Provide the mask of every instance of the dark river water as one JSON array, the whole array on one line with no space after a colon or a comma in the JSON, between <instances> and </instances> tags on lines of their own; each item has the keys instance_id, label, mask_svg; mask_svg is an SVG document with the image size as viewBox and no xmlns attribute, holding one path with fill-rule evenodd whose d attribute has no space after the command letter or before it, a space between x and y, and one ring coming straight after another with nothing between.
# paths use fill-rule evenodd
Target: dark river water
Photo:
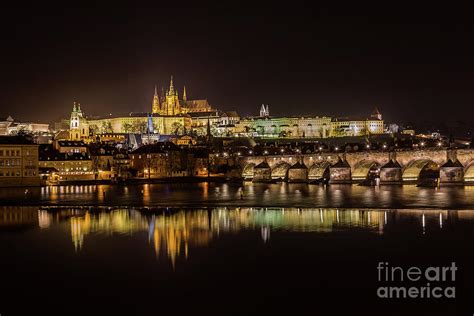
<instances>
[{"instance_id":1,"label":"dark river water","mask_svg":"<svg viewBox=\"0 0 474 316\"><path fill-rule=\"evenodd\" d=\"M261 206L284 207L359 208L431 208L454 209L474 209L474 186L430 188L421 188L414 185L370 187L354 185L335 185L325 186L315 185L278 183L280 184L226 183L176 183L172 184L118 185L94 185L30 188L26 195L25 189L13 188L0 188L0 205L74 205L95 206L99 205L118 206L186 206L190 207L203 206Z\"/></svg>"},{"instance_id":2,"label":"dark river water","mask_svg":"<svg viewBox=\"0 0 474 316\"><path fill-rule=\"evenodd\" d=\"M18 189L1 189L0 197L0 241L0 315L9 315L302 315L474 315L474 216L473 205L474 190L470 187L427 189L412 187L383 187L379 189L354 186L335 186L327 187L280 184L244 185L244 200L240 199L240 187L236 184L175 184L122 187L96 186L43 188L26 193ZM454 297L381 297L379 290L387 287L454 289ZM395 280L385 279L384 265L403 271L413 268L433 272L445 270L445 279L421 279L415 282L394 273ZM448 270L455 264L456 271Z\"/></svg>"}]
</instances>

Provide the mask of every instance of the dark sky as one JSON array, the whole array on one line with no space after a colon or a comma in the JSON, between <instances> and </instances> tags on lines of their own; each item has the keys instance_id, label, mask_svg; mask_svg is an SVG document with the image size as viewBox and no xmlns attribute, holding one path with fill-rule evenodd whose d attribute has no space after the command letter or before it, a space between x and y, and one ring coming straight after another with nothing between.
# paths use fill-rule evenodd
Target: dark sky
<instances>
[{"instance_id":1,"label":"dark sky","mask_svg":"<svg viewBox=\"0 0 474 316\"><path fill-rule=\"evenodd\" d=\"M288 2L284 7L266 6L246 6L240 2L232 2L233 7L205 8L176 7L139 8L127 7L53 8L43 7L3 8L0 18L1 51L0 88L0 116L10 115L21 120L41 120L50 122L69 115L74 100L78 100L87 114L98 115L124 113L149 110L155 84L167 86L172 73L180 93L185 83L189 98L207 98L215 107L225 110L235 109L242 115L256 115L261 103L270 104L271 115L367 115L376 104L388 121L406 121L471 119L474 113L474 33L470 8L442 6L404 7L397 3L390 7L347 7L340 3L338 7L312 7L308 4Z\"/></svg>"}]
</instances>

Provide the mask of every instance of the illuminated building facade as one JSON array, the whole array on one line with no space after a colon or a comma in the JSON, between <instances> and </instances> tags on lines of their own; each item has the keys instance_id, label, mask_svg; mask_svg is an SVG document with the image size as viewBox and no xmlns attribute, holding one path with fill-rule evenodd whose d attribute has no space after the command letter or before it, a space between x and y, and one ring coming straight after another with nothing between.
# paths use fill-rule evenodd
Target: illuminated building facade
<instances>
[{"instance_id":1,"label":"illuminated building facade","mask_svg":"<svg viewBox=\"0 0 474 316\"><path fill-rule=\"evenodd\" d=\"M331 128L331 118L327 117L274 117L260 116L241 119L238 123L235 124L234 135L266 137L272 138L285 137L309 137L324 138L329 137Z\"/></svg>"},{"instance_id":2,"label":"illuminated building facade","mask_svg":"<svg viewBox=\"0 0 474 316\"><path fill-rule=\"evenodd\" d=\"M373 112L369 118L350 119L346 118L336 118L331 121L331 133L330 133L332 137L345 136L361 136L383 134L384 132L384 122L382 118L382 115L376 107Z\"/></svg>"},{"instance_id":3,"label":"illuminated building facade","mask_svg":"<svg viewBox=\"0 0 474 316\"><path fill-rule=\"evenodd\" d=\"M88 152L72 151L62 152L51 145L40 145L39 162L40 168L46 169L55 170L54 175L50 175L56 179L49 180L60 181L95 180L95 173L93 170L93 165L92 160Z\"/></svg>"},{"instance_id":4,"label":"illuminated building facade","mask_svg":"<svg viewBox=\"0 0 474 316\"><path fill-rule=\"evenodd\" d=\"M307 137L322 138L333 137L356 136L362 136L374 134L384 134L384 122L379 111L376 108L369 118L359 119L351 119L347 118L339 119L328 117L273 117L269 116L269 107L262 105L260 112L260 116L241 119L235 126L232 131L235 136L265 137L272 138L300 138Z\"/></svg>"},{"instance_id":5,"label":"illuminated building facade","mask_svg":"<svg viewBox=\"0 0 474 316\"><path fill-rule=\"evenodd\" d=\"M28 139L18 136L0 136L0 186L35 186L40 185L40 182L38 166L38 145Z\"/></svg>"},{"instance_id":6,"label":"illuminated building facade","mask_svg":"<svg viewBox=\"0 0 474 316\"><path fill-rule=\"evenodd\" d=\"M30 134L40 135L47 134L50 132L49 128L49 124L44 123L30 122L21 122L15 121L11 116L7 116L9 117L0 118L0 135L15 135L21 132L32 133Z\"/></svg>"}]
</instances>

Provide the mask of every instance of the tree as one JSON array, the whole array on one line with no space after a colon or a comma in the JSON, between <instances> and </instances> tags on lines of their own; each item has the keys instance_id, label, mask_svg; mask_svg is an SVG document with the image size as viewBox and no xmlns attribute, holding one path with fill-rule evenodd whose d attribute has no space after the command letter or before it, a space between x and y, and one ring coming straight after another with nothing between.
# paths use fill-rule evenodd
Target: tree
<instances>
[{"instance_id":1,"label":"tree","mask_svg":"<svg viewBox=\"0 0 474 316\"><path fill-rule=\"evenodd\" d=\"M112 126L110 121L103 121L102 124L101 129L103 133L113 133L113 131Z\"/></svg>"},{"instance_id":2,"label":"tree","mask_svg":"<svg viewBox=\"0 0 474 316\"><path fill-rule=\"evenodd\" d=\"M172 132L174 135L178 135L182 134L183 129L183 125L182 124L178 122L174 122L171 127L172 128Z\"/></svg>"},{"instance_id":3,"label":"tree","mask_svg":"<svg viewBox=\"0 0 474 316\"><path fill-rule=\"evenodd\" d=\"M128 123L124 123L122 127L122 129L124 133L128 133L132 132L132 124Z\"/></svg>"}]
</instances>

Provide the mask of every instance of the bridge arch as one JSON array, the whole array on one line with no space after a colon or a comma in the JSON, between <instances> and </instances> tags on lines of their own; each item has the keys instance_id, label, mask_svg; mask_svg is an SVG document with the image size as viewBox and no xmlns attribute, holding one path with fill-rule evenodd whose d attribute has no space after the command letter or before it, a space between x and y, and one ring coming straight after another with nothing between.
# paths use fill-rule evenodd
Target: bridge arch
<instances>
[{"instance_id":1,"label":"bridge arch","mask_svg":"<svg viewBox=\"0 0 474 316\"><path fill-rule=\"evenodd\" d=\"M281 161L272 167L271 175L272 179L276 179L287 180L288 176L288 171L291 166L290 164L285 161Z\"/></svg>"},{"instance_id":2,"label":"bridge arch","mask_svg":"<svg viewBox=\"0 0 474 316\"><path fill-rule=\"evenodd\" d=\"M242 178L245 180L249 180L253 179L254 175L254 168L256 164L254 163L249 163L245 165L242 171Z\"/></svg>"},{"instance_id":3,"label":"bridge arch","mask_svg":"<svg viewBox=\"0 0 474 316\"><path fill-rule=\"evenodd\" d=\"M406 167L404 168L402 177L404 182L411 181L419 181L425 179L434 179L439 178L439 165L433 161L429 159L417 159L419 160L414 160L408 163Z\"/></svg>"},{"instance_id":4,"label":"bridge arch","mask_svg":"<svg viewBox=\"0 0 474 316\"><path fill-rule=\"evenodd\" d=\"M310 166L308 170L308 179L310 182L319 181L325 179L329 179L330 175L330 172L329 167L332 165L327 161L323 161L321 162L317 162Z\"/></svg>"},{"instance_id":5,"label":"bridge arch","mask_svg":"<svg viewBox=\"0 0 474 316\"><path fill-rule=\"evenodd\" d=\"M467 164L467 166L464 171L464 181L467 182L474 183L474 159Z\"/></svg>"},{"instance_id":6,"label":"bridge arch","mask_svg":"<svg viewBox=\"0 0 474 316\"><path fill-rule=\"evenodd\" d=\"M380 171L380 164L375 161L371 160L362 160L355 164L355 165L352 171L352 180L359 181L371 178L375 178L379 177Z\"/></svg>"}]
</instances>

